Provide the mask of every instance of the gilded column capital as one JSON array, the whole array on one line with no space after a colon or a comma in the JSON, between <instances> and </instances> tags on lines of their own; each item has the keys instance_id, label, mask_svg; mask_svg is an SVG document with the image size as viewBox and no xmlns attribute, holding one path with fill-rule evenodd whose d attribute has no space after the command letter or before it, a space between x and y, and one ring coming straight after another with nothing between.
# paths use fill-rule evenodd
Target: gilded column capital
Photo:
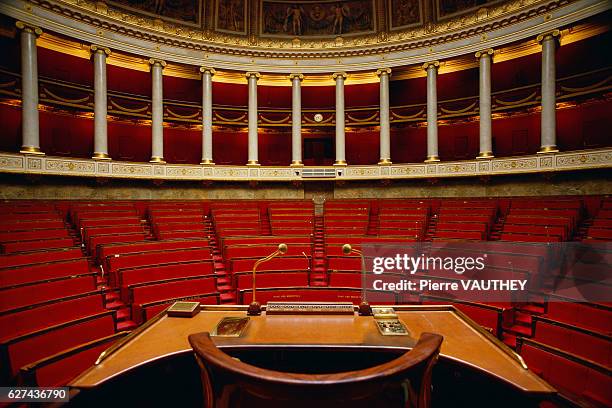
<instances>
[{"instance_id":1,"label":"gilded column capital","mask_svg":"<svg viewBox=\"0 0 612 408\"><path fill-rule=\"evenodd\" d=\"M245 74L245 78L246 76L247 80L252 77L255 77L257 81L261 76L262 75L258 72L251 71L253 72L246 72Z\"/></svg>"},{"instance_id":2,"label":"gilded column capital","mask_svg":"<svg viewBox=\"0 0 612 408\"><path fill-rule=\"evenodd\" d=\"M333 73L332 76L333 80L335 80L339 77L341 77L345 80L346 80L348 76L346 72L335 72L337 73Z\"/></svg>"},{"instance_id":3,"label":"gilded column capital","mask_svg":"<svg viewBox=\"0 0 612 408\"><path fill-rule=\"evenodd\" d=\"M166 61L160 59L150 58L148 61L148 62L151 67L151 68L156 65L160 65L162 69L166 67L167 65Z\"/></svg>"},{"instance_id":4,"label":"gilded column capital","mask_svg":"<svg viewBox=\"0 0 612 408\"><path fill-rule=\"evenodd\" d=\"M290 81L293 81L293 79L298 78L300 82L303 81L304 77L304 75L300 73L294 73L290 74L289 77L288 77Z\"/></svg>"},{"instance_id":5,"label":"gilded column capital","mask_svg":"<svg viewBox=\"0 0 612 408\"><path fill-rule=\"evenodd\" d=\"M111 55L111 51L109 48L93 44L91 45L90 46L90 52L93 56L94 53L103 53L107 55L105 56L109 56Z\"/></svg>"},{"instance_id":6,"label":"gilded column capital","mask_svg":"<svg viewBox=\"0 0 612 408\"><path fill-rule=\"evenodd\" d=\"M560 29L556 29L551 31L541 34L537 36L536 41L540 44L546 39L551 38L555 39L559 42L561 35Z\"/></svg>"},{"instance_id":7,"label":"gilded column capital","mask_svg":"<svg viewBox=\"0 0 612 408\"><path fill-rule=\"evenodd\" d=\"M391 72L392 72L391 68L381 68L376 71L376 75L379 77L384 73L385 73L389 76L391 76Z\"/></svg>"},{"instance_id":8,"label":"gilded column capital","mask_svg":"<svg viewBox=\"0 0 612 408\"><path fill-rule=\"evenodd\" d=\"M201 73L205 73L207 72L212 76L214 76L216 74L216 70L215 69L211 67L202 66L198 68Z\"/></svg>"},{"instance_id":9,"label":"gilded column capital","mask_svg":"<svg viewBox=\"0 0 612 408\"><path fill-rule=\"evenodd\" d=\"M43 30L39 27L22 21L18 20L15 24L18 29L28 32L33 32L36 36L40 36L43 32Z\"/></svg>"},{"instance_id":10,"label":"gilded column capital","mask_svg":"<svg viewBox=\"0 0 612 408\"><path fill-rule=\"evenodd\" d=\"M427 62L422 65L422 68L427 71L431 66L437 70L440 66L441 65L439 61L429 61L431 62Z\"/></svg>"},{"instance_id":11,"label":"gilded column capital","mask_svg":"<svg viewBox=\"0 0 612 408\"><path fill-rule=\"evenodd\" d=\"M492 48L490 48L488 49L476 52L475 55L476 58L479 59L487 55L493 57L495 52Z\"/></svg>"}]
</instances>

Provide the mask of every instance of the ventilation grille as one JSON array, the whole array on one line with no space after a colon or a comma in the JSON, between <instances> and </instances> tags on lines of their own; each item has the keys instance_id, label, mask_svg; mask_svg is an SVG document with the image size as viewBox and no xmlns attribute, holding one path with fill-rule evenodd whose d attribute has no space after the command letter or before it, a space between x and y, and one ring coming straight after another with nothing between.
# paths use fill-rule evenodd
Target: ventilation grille
<instances>
[{"instance_id":1,"label":"ventilation grille","mask_svg":"<svg viewBox=\"0 0 612 408\"><path fill-rule=\"evenodd\" d=\"M332 178L336 177L336 169L330 168L306 168L302 170L302 178Z\"/></svg>"}]
</instances>

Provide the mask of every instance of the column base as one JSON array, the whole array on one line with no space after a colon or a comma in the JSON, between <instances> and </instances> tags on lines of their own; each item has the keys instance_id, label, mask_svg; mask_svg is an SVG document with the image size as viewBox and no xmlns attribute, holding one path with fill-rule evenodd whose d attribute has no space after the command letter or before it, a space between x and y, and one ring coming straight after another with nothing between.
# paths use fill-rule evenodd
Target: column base
<instances>
[{"instance_id":1,"label":"column base","mask_svg":"<svg viewBox=\"0 0 612 408\"><path fill-rule=\"evenodd\" d=\"M44 155L46 154L42 152L39 147L29 146L22 146L20 150L20 153L24 154L39 155Z\"/></svg>"},{"instance_id":2,"label":"column base","mask_svg":"<svg viewBox=\"0 0 612 408\"><path fill-rule=\"evenodd\" d=\"M97 160L111 160L111 157L106 153L98 152L94 152L92 159Z\"/></svg>"},{"instance_id":3,"label":"column base","mask_svg":"<svg viewBox=\"0 0 612 408\"><path fill-rule=\"evenodd\" d=\"M426 163L439 162L440 160L438 156L436 155L434 156L428 156L426 160L424 162Z\"/></svg>"},{"instance_id":4,"label":"column base","mask_svg":"<svg viewBox=\"0 0 612 408\"><path fill-rule=\"evenodd\" d=\"M336 160L333 165L336 166L347 166L347 162L344 160Z\"/></svg>"},{"instance_id":5,"label":"column base","mask_svg":"<svg viewBox=\"0 0 612 408\"><path fill-rule=\"evenodd\" d=\"M492 152L488 151L486 152L480 152L476 159L490 159L494 158L494 156Z\"/></svg>"},{"instance_id":6,"label":"column base","mask_svg":"<svg viewBox=\"0 0 612 408\"><path fill-rule=\"evenodd\" d=\"M302 161L297 160L299 161L292 161L290 165L292 167L302 167L304 166L302 162Z\"/></svg>"},{"instance_id":7,"label":"column base","mask_svg":"<svg viewBox=\"0 0 612 408\"><path fill-rule=\"evenodd\" d=\"M150 163L162 164L166 164L166 161L162 158L164 157L154 156L153 156L150 161Z\"/></svg>"},{"instance_id":8,"label":"column base","mask_svg":"<svg viewBox=\"0 0 612 408\"><path fill-rule=\"evenodd\" d=\"M379 160L378 165L391 165L392 163L390 159L384 158L385 159L380 159L380 162Z\"/></svg>"},{"instance_id":9,"label":"column base","mask_svg":"<svg viewBox=\"0 0 612 408\"><path fill-rule=\"evenodd\" d=\"M210 159L201 159L203 160L199 163L202 165L215 165L215 163Z\"/></svg>"},{"instance_id":10,"label":"column base","mask_svg":"<svg viewBox=\"0 0 612 408\"><path fill-rule=\"evenodd\" d=\"M540 150L536 153L540 154L557 153L559 152L559 151L556 145L551 145L553 146L542 146Z\"/></svg>"},{"instance_id":11,"label":"column base","mask_svg":"<svg viewBox=\"0 0 612 408\"><path fill-rule=\"evenodd\" d=\"M246 165L249 166L260 166L260 165L257 160L249 160Z\"/></svg>"}]
</instances>

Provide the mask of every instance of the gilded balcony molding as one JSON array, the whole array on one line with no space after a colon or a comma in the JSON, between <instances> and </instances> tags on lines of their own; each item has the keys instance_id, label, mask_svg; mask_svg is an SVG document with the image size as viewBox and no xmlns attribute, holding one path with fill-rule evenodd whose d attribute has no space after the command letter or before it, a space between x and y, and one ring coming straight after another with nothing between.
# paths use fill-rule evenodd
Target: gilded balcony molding
<instances>
[{"instance_id":1,"label":"gilded balcony molding","mask_svg":"<svg viewBox=\"0 0 612 408\"><path fill-rule=\"evenodd\" d=\"M557 153L546 155L531 155L490 159L427 163L356 166L352 165L339 167L305 167L233 166L177 165L165 163L142 163L69 158L11 153L0 153L0 173L15 174L63 176L75 176L99 178L164 180L220 181L275 181L279 182L321 180L316 178L303 177L303 173L315 170L325 170L334 177L325 177L324 180L346 181L392 179L423 179L527 174L532 173L552 173L565 171L612 168L612 148Z\"/></svg>"},{"instance_id":2,"label":"gilded balcony molding","mask_svg":"<svg viewBox=\"0 0 612 408\"><path fill-rule=\"evenodd\" d=\"M298 48L292 39L273 39L253 36L241 37L183 26L117 11L110 6L100 7L100 3L89 0L6 0L0 3L0 12L48 31L89 43L95 43L118 51L162 59L169 62L198 66L209 64L219 69L287 74L297 69L306 74L345 71L370 71L372 63L384 58L385 66L394 67L422 64L426 60L451 58L480 50L535 37L541 33L561 28L612 8L612 4L606 0L512 0L486 8L486 13L473 13L408 29L388 32L381 43L379 34L351 37L316 39L300 39ZM521 24L521 31L515 28Z\"/></svg>"}]
</instances>

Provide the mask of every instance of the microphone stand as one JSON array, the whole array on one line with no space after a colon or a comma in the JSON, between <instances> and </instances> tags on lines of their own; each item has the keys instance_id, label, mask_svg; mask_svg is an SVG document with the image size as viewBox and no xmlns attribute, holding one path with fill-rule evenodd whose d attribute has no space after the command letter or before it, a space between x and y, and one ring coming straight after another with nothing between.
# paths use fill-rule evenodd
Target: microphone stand
<instances>
[{"instance_id":1,"label":"microphone stand","mask_svg":"<svg viewBox=\"0 0 612 408\"><path fill-rule=\"evenodd\" d=\"M359 315L364 316L371 316L372 312L371 308L369 304L365 299L365 272L366 274L365 267L365 260L363 252L360 250L355 249L349 244L344 244L342 247L342 251L344 255L350 255L351 253L355 253L359 255L361 259L362 271L362 300L359 306Z\"/></svg>"},{"instance_id":2,"label":"microphone stand","mask_svg":"<svg viewBox=\"0 0 612 408\"><path fill-rule=\"evenodd\" d=\"M286 244L281 243L276 251L269 255L256 261L253 267L252 272L252 292L253 296L246 315L252 316L256 316L261 314L261 304L256 301L256 273L257 267L261 264L266 262L274 258L279 255L283 255L287 252L288 248Z\"/></svg>"}]
</instances>

